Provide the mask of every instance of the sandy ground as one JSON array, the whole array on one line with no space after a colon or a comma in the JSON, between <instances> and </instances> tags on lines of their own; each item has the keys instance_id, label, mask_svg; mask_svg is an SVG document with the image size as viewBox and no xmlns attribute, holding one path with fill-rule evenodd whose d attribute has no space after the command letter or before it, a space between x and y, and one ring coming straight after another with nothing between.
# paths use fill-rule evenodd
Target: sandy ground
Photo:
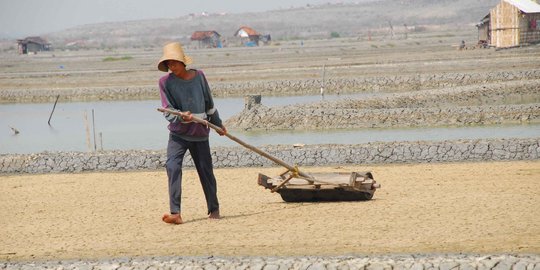
<instances>
[{"instance_id":1,"label":"sandy ground","mask_svg":"<svg viewBox=\"0 0 540 270\"><path fill-rule=\"evenodd\" d=\"M27 260L122 257L126 256L191 255L219 255L226 256L249 255L334 255L402 253L540 253L540 161L517 162L430 164L420 164L349 167L302 168L307 171L371 171L382 186L371 201L360 202L312 203L284 203L278 194L273 194L256 184L257 172L274 175L280 172L281 168L216 169L223 220L215 221L207 219L204 198L194 170L186 170L184 179L183 212L185 224L176 226L163 223L160 218L168 210L166 177L163 171L147 172L61 174L0 176L0 260Z\"/></svg>"}]
</instances>

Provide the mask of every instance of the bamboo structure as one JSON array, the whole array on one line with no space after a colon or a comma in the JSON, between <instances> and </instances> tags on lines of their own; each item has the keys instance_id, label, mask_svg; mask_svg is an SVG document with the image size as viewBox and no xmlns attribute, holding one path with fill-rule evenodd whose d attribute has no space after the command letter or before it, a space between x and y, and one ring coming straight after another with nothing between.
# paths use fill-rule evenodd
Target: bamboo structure
<instances>
[{"instance_id":1,"label":"bamboo structure","mask_svg":"<svg viewBox=\"0 0 540 270\"><path fill-rule=\"evenodd\" d=\"M520 46L540 42L540 5L530 0L501 0L501 2L490 11L489 18L489 29L490 45L498 48L506 48ZM479 25L479 32L481 28Z\"/></svg>"}]
</instances>

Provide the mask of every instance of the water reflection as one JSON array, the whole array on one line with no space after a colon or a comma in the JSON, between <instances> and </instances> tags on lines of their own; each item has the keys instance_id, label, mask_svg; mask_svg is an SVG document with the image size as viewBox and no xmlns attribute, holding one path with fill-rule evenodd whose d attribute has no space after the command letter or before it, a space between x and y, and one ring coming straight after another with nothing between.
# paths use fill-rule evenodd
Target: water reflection
<instances>
[{"instance_id":1,"label":"water reflection","mask_svg":"<svg viewBox=\"0 0 540 270\"><path fill-rule=\"evenodd\" d=\"M102 145L105 150L122 149L146 149L157 150L165 148L168 134L166 129L167 123L156 109L161 103L157 100L143 101L89 102L58 103L51 121L51 127L47 123L53 104L8 104L0 105L0 153L30 153L46 151L86 151L94 148L92 122L92 108L95 116L96 147L100 149L101 143L99 134L102 134ZM253 145L302 143L309 144L334 143L339 144L352 144L379 141L401 141L465 139L485 138L537 137L540 132L540 125L511 125L509 126L442 128L371 129L310 131L258 131L254 132L230 131L238 137ZM243 98L216 98L215 102L224 120L243 110ZM262 103L269 106L276 106L321 101L321 96L302 96L300 97L263 97ZM237 144L225 137L212 133L210 142L214 146L236 146ZM363 95L325 95L326 100L342 98L357 97ZM16 136L10 127L15 128L21 132ZM85 111L87 115L87 121L83 120ZM90 146L86 142L89 134Z\"/></svg>"}]
</instances>

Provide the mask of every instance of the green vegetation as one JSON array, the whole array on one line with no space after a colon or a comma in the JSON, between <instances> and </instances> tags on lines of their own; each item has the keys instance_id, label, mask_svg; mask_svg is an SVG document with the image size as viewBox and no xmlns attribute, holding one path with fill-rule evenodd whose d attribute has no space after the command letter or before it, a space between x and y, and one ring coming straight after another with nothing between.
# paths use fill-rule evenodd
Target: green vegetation
<instances>
[{"instance_id":1,"label":"green vegetation","mask_svg":"<svg viewBox=\"0 0 540 270\"><path fill-rule=\"evenodd\" d=\"M119 61L130 60L134 58L131 56L114 57L108 56L110 57L103 58L102 62Z\"/></svg>"},{"instance_id":2,"label":"green vegetation","mask_svg":"<svg viewBox=\"0 0 540 270\"><path fill-rule=\"evenodd\" d=\"M338 32L334 31L332 31L330 35L332 39L333 38L339 38L340 36L340 34Z\"/></svg>"}]
</instances>

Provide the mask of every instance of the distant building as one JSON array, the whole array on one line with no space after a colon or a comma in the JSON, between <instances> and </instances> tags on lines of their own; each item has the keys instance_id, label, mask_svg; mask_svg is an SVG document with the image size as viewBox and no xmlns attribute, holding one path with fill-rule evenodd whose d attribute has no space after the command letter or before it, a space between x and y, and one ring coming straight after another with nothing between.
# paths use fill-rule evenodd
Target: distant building
<instances>
[{"instance_id":1,"label":"distant building","mask_svg":"<svg viewBox=\"0 0 540 270\"><path fill-rule=\"evenodd\" d=\"M197 31L192 34L191 39L193 41L198 41L198 47L201 48L221 48L222 44L221 39L220 40L221 35L215 31Z\"/></svg>"},{"instance_id":2,"label":"distant building","mask_svg":"<svg viewBox=\"0 0 540 270\"><path fill-rule=\"evenodd\" d=\"M247 26L242 26L235 32L234 36L239 37L240 37L242 44L243 44L247 46L258 46L259 44L259 40L261 35L253 29Z\"/></svg>"},{"instance_id":3,"label":"distant building","mask_svg":"<svg viewBox=\"0 0 540 270\"><path fill-rule=\"evenodd\" d=\"M47 41L40 37L36 36L32 37L26 37L25 39L21 39L17 40L19 54L25 54L34 53L34 54L40 51L49 51L50 49L50 45Z\"/></svg>"},{"instance_id":4,"label":"distant building","mask_svg":"<svg viewBox=\"0 0 540 270\"><path fill-rule=\"evenodd\" d=\"M501 2L489 11L491 12L487 15L477 24L479 44L485 44L499 48L505 48L537 43L540 43L540 4L532 0L501 0Z\"/></svg>"}]
</instances>

